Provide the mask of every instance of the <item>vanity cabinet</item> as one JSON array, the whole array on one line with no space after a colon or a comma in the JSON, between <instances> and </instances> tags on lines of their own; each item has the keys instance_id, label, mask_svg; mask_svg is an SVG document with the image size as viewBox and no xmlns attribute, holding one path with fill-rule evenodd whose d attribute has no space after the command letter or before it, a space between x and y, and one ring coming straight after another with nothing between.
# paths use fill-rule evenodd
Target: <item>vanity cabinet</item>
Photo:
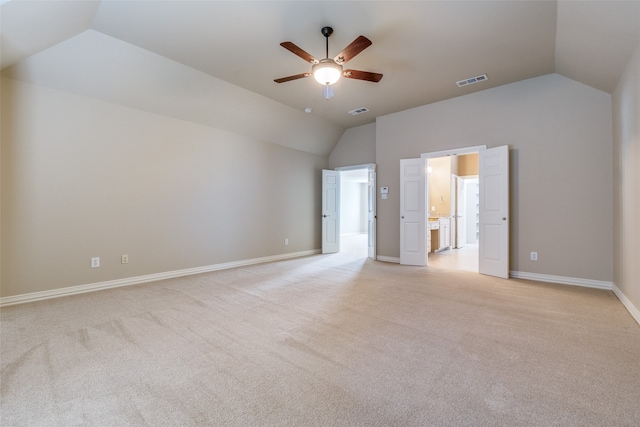
<instances>
[{"instance_id":1,"label":"vanity cabinet","mask_svg":"<svg viewBox=\"0 0 640 427\"><path fill-rule=\"evenodd\" d=\"M451 224L449 218L440 218L438 219L432 219L428 220L428 225L429 233L427 233L427 253L440 251L442 250L449 249L451 245Z\"/></svg>"},{"instance_id":2,"label":"vanity cabinet","mask_svg":"<svg viewBox=\"0 0 640 427\"><path fill-rule=\"evenodd\" d=\"M428 220L427 225L428 223L427 244L427 253L434 252L439 249L439 220Z\"/></svg>"},{"instance_id":3,"label":"vanity cabinet","mask_svg":"<svg viewBox=\"0 0 640 427\"><path fill-rule=\"evenodd\" d=\"M450 248L451 244L451 226L449 218L442 218L439 220L440 226L439 241L439 246L438 250L442 250Z\"/></svg>"}]
</instances>

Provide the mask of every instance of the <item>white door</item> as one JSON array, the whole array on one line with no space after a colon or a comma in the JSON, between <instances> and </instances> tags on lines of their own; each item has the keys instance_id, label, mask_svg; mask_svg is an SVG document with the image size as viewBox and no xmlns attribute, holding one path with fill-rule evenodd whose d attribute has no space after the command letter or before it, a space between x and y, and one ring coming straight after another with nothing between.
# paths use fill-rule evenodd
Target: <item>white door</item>
<instances>
[{"instance_id":1,"label":"white door","mask_svg":"<svg viewBox=\"0 0 640 427\"><path fill-rule=\"evenodd\" d=\"M322 173L322 253L334 253L339 252L340 246L340 219L339 215L340 201L339 171L323 170Z\"/></svg>"},{"instance_id":2,"label":"white door","mask_svg":"<svg viewBox=\"0 0 640 427\"><path fill-rule=\"evenodd\" d=\"M423 266L427 264L426 237L425 181L426 159L402 159L400 166L401 170L400 183L400 264Z\"/></svg>"},{"instance_id":3,"label":"white door","mask_svg":"<svg viewBox=\"0 0 640 427\"><path fill-rule=\"evenodd\" d=\"M477 178L464 179L464 190L466 209L465 213L466 217L466 240L464 243L478 244L479 218L479 183Z\"/></svg>"},{"instance_id":4,"label":"white door","mask_svg":"<svg viewBox=\"0 0 640 427\"><path fill-rule=\"evenodd\" d=\"M368 257L375 260L376 258L375 234L376 230L376 173L374 164L368 167L368 197L367 206L368 214L367 212L368 220Z\"/></svg>"},{"instance_id":5,"label":"white door","mask_svg":"<svg viewBox=\"0 0 640 427\"><path fill-rule=\"evenodd\" d=\"M509 160L508 146L502 146L491 149L480 151L479 156L479 186L480 190L479 217L479 273L505 278L509 278Z\"/></svg>"},{"instance_id":6,"label":"white door","mask_svg":"<svg viewBox=\"0 0 640 427\"><path fill-rule=\"evenodd\" d=\"M452 203L452 224L451 228L452 232L452 248L462 248L466 241L466 201L464 195L464 187L465 181L457 175L452 174L452 193L451 197Z\"/></svg>"}]
</instances>

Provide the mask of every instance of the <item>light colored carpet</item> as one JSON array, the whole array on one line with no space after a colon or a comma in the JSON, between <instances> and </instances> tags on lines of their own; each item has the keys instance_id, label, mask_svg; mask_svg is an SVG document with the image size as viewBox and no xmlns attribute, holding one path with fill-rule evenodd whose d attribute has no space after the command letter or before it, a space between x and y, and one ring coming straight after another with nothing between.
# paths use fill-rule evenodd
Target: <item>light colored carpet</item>
<instances>
[{"instance_id":1,"label":"light colored carpet","mask_svg":"<svg viewBox=\"0 0 640 427\"><path fill-rule=\"evenodd\" d=\"M341 253L290 260L3 308L1 312L1 425L6 426L145 426L342 426L519 425L640 426L640 328L612 292L516 280L502 280L464 271L398 266Z\"/></svg>"}]
</instances>

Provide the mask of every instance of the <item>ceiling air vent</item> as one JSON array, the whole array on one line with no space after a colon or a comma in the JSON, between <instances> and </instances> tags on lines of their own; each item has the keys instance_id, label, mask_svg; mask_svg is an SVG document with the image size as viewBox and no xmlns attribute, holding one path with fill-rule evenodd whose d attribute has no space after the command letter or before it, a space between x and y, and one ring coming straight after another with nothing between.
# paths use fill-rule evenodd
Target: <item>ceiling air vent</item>
<instances>
[{"instance_id":1,"label":"ceiling air vent","mask_svg":"<svg viewBox=\"0 0 640 427\"><path fill-rule=\"evenodd\" d=\"M479 82L488 80L488 78L486 74L482 74L484 75L481 75L469 78L456 82L457 86L459 87L463 87L468 85L477 83Z\"/></svg>"},{"instance_id":2,"label":"ceiling air vent","mask_svg":"<svg viewBox=\"0 0 640 427\"><path fill-rule=\"evenodd\" d=\"M365 107L360 107L362 108L359 108L349 111L349 114L354 115L358 115L369 111L369 109Z\"/></svg>"}]
</instances>

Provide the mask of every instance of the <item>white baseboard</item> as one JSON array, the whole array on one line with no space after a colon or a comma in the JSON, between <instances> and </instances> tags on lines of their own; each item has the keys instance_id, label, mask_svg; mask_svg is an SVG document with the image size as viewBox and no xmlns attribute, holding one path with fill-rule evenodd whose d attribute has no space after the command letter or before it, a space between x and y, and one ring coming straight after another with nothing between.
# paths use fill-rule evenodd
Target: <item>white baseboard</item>
<instances>
[{"instance_id":1,"label":"white baseboard","mask_svg":"<svg viewBox=\"0 0 640 427\"><path fill-rule=\"evenodd\" d=\"M515 278L531 280L545 282L578 286L601 289L608 290L613 290L613 283L611 282L588 279L560 276L514 271L510 271L510 277Z\"/></svg>"},{"instance_id":2,"label":"white baseboard","mask_svg":"<svg viewBox=\"0 0 640 427\"><path fill-rule=\"evenodd\" d=\"M594 288L606 290L612 290L638 324L640 325L640 311L624 294L617 286L611 282L593 280L558 276L536 274L516 271L510 271L510 277L524 279L546 282L570 285Z\"/></svg>"},{"instance_id":3,"label":"white baseboard","mask_svg":"<svg viewBox=\"0 0 640 427\"><path fill-rule=\"evenodd\" d=\"M622 292L614 283L613 287L613 291L618 298L636 321L640 325L640 311Z\"/></svg>"},{"instance_id":4,"label":"white baseboard","mask_svg":"<svg viewBox=\"0 0 640 427\"><path fill-rule=\"evenodd\" d=\"M212 265L152 274L89 284L69 287L0 298L0 307L13 305L96 291L145 283L172 278L204 273L256 264L319 254L321 250L310 250L298 252ZM514 271L510 271L510 277L538 281L587 287L608 290L612 290L635 320L640 324L640 310L611 282L593 280ZM378 256L377 260L382 262L399 263L400 259L396 257Z\"/></svg>"},{"instance_id":5,"label":"white baseboard","mask_svg":"<svg viewBox=\"0 0 640 427\"><path fill-rule=\"evenodd\" d=\"M517 278L545 282L578 286L601 289L608 290L613 290L613 283L611 282L561 276L549 275L516 271L510 271L508 275L512 278ZM400 258L396 257L381 256L377 256L376 260L380 261L394 263L400 263Z\"/></svg>"},{"instance_id":6,"label":"white baseboard","mask_svg":"<svg viewBox=\"0 0 640 427\"><path fill-rule=\"evenodd\" d=\"M13 305L72 295L126 286L191 275L269 262L319 254L321 250L309 250L304 251L238 261L179 270L152 274L108 281L62 288L46 291L36 292L0 298L0 307Z\"/></svg>"}]
</instances>

